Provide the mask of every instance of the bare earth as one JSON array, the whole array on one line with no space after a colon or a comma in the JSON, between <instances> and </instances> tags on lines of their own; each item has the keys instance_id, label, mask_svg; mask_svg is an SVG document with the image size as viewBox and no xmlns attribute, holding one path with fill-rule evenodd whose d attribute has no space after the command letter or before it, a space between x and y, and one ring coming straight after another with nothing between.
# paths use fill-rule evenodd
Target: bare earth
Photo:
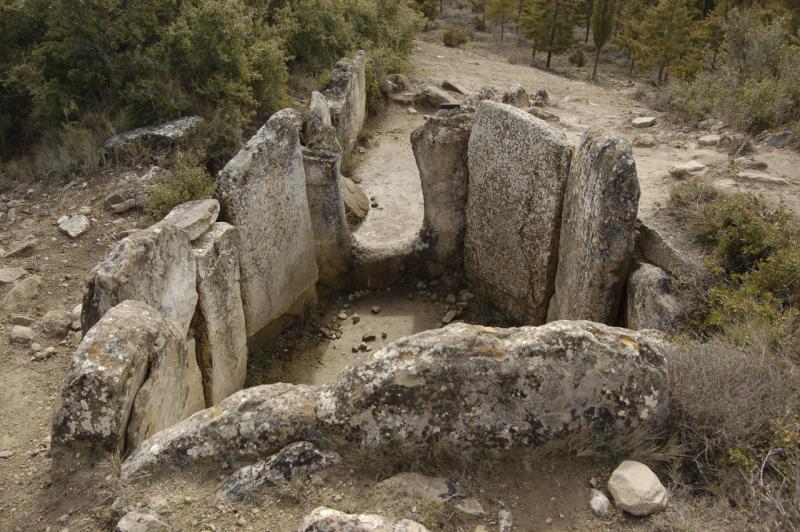
<instances>
[{"instance_id":1,"label":"bare earth","mask_svg":"<svg viewBox=\"0 0 800 532\"><path fill-rule=\"evenodd\" d=\"M114 217L103 209L103 196L123 183L121 176L101 175L78 181L88 183L65 190L55 186L12 185L6 192L7 199L20 201L16 220L0 217L0 248L9 250L31 234L39 239L33 256L0 260L0 268L21 267L45 281L34 303L21 308L3 309L0 319L0 451L14 453L0 460L0 530L109 530L107 507L115 496L131 489L115 484L112 465L100 474L108 477L107 491L77 483L50 484L51 460L44 448L59 387L77 338L51 340L39 334L34 341L57 350L48 360L33 361L29 347L9 343L12 317L21 313L38 322L47 310L69 309L81 301L84 277L115 243L118 231L145 225L139 214ZM646 108L634 98L635 88L602 86L563 78L523 65L514 65L476 45L459 50L419 41L413 60L415 79L437 82L447 79L473 91L488 84L502 90L519 82L532 93L544 87L556 102L547 109L558 115L566 135L575 143L586 128L596 126L631 137L640 132L628 124L638 114L659 116L659 124L649 130L659 140L655 148L635 148L642 191L641 216L652 216L665 200L672 180L666 172L671 166L694 159L709 165L727 162L727 154L697 146L697 137L708 132L689 130ZM720 513L702 500L679 494L665 515L642 521L617 515L606 523L593 517L587 508L588 482L591 476L608 474L608 464L601 461L549 459L523 463L515 459L485 464L476 472L449 466L444 474L462 481L467 491L478 498L489 513L483 519L444 519L446 530L471 530L480 523L495 531L498 507L506 504L515 515L516 530L647 530L651 529L742 530L751 526L730 510ZM305 512L322 503L352 511L380 512L423 520L421 507L389 496L382 498L374 492L375 478L369 467L351 457L346 463L305 486L296 498L269 494L256 501L236 505L219 503L213 494L216 478L203 478L192 472L178 478L151 481L153 486L136 486L136 495L162 514L178 530L245 530L294 530ZM357 240L382 243L409 238L422 222L422 198L408 134L424 120L422 114L409 115L404 107L394 106L367 126L373 137L365 154L358 156L356 175L379 204L356 233ZM390 301L385 294L376 294L351 308L365 319L360 326L346 329L346 337L323 347L323 352L306 356L311 362L287 368L283 378L295 382L327 382L352 359L351 348L368 329L378 335L385 330L390 340L437 324L441 310L434 305L415 305L398 294ZM722 187L759 192L800 212L800 155L792 151L759 146L754 159L768 163L767 175L784 180L784 184L760 180L743 182L725 177L714 178ZM75 214L80 207L89 207L92 228L75 241L59 232L54 221L64 214ZM387 313L372 317L367 307L379 303ZM12 286L0 285L1 298Z\"/></svg>"}]
</instances>

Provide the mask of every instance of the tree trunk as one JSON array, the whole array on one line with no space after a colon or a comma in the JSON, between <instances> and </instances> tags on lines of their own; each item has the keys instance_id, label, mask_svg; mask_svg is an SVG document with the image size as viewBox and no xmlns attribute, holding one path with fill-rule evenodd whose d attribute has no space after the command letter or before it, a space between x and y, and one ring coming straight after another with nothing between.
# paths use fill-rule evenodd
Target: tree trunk
<instances>
[{"instance_id":1,"label":"tree trunk","mask_svg":"<svg viewBox=\"0 0 800 532\"><path fill-rule=\"evenodd\" d=\"M602 49L598 48L596 50L594 63L592 75L592 80L595 80L596 78L597 71L599 59L601 51L601 50Z\"/></svg>"},{"instance_id":2,"label":"tree trunk","mask_svg":"<svg viewBox=\"0 0 800 532\"><path fill-rule=\"evenodd\" d=\"M547 69L550 69L551 65L551 61L552 53L551 51L548 51L547 55L546 66Z\"/></svg>"},{"instance_id":3,"label":"tree trunk","mask_svg":"<svg viewBox=\"0 0 800 532\"><path fill-rule=\"evenodd\" d=\"M629 75L632 75L634 70L635 62L635 56L631 55L629 71Z\"/></svg>"},{"instance_id":4,"label":"tree trunk","mask_svg":"<svg viewBox=\"0 0 800 532\"><path fill-rule=\"evenodd\" d=\"M665 75L666 65L667 67L667 61L663 60L660 65L658 73L658 77L657 82L658 80L658 86L661 86Z\"/></svg>"}]
</instances>

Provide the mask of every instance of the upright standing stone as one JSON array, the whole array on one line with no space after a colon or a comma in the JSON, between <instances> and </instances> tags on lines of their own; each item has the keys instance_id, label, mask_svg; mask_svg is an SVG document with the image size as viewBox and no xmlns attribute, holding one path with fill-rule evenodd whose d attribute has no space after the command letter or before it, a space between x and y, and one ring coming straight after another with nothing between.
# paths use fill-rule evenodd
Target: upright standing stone
<instances>
[{"instance_id":1,"label":"upright standing stone","mask_svg":"<svg viewBox=\"0 0 800 532\"><path fill-rule=\"evenodd\" d=\"M312 225L306 193L305 176L298 130L290 113L285 110L275 114L247 143L220 173L218 184L224 220L238 227L242 296L248 337L253 337L265 327L287 312L303 295L313 290L318 274Z\"/></svg>"},{"instance_id":2,"label":"upright standing stone","mask_svg":"<svg viewBox=\"0 0 800 532\"><path fill-rule=\"evenodd\" d=\"M109 255L95 267L86 282L82 308L82 326L85 334L111 308L128 299L144 302L158 310L167 318L175 322L183 334L187 334L197 301L196 282L196 267L189 236L186 232L169 224L157 224L123 239Z\"/></svg>"},{"instance_id":3,"label":"upright standing stone","mask_svg":"<svg viewBox=\"0 0 800 532\"><path fill-rule=\"evenodd\" d=\"M199 298L193 326L197 342L197 358L203 378L203 388L207 406L213 406L244 387L247 368L247 339L244 314L241 297L237 231L233 226L222 222L214 224L195 244L194 253L197 263L197 289Z\"/></svg>"},{"instance_id":4,"label":"upright standing stone","mask_svg":"<svg viewBox=\"0 0 800 532\"><path fill-rule=\"evenodd\" d=\"M104 453L123 453L126 447L126 433L135 423L129 423L135 400L139 402L140 414L147 414L147 405L139 397L140 391L148 381L156 380L164 384L157 387L163 409L159 414L164 426L152 425L149 430L159 430L179 421L203 406L199 373L188 355L183 333L176 330L175 325L153 308L141 302L128 300L109 310L97 324L89 330L70 361L55 410L52 436L54 447L87 448Z\"/></svg>"},{"instance_id":5,"label":"upright standing stone","mask_svg":"<svg viewBox=\"0 0 800 532\"><path fill-rule=\"evenodd\" d=\"M469 180L468 145L472 124L472 114L462 112L440 111L412 133L411 141L420 175L425 206L422 239L428 248L428 255L433 262L446 266L460 266L463 262L464 235L466 228L466 209Z\"/></svg>"},{"instance_id":6,"label":"upright standing stone","mask_svg":"<svg viewBox=\"0 0 800 532\"><path fill-rule=\"evenodd\" d=\"M492 303L515 319L527 324L541 324L546 320L547 308L554 286L563 200L573 149L563 134L548 124L517 108L490 101L482 101L477 111L469 143L469 189L465 246L465 267L468 278Z\"/></svg>"},{"instance_id":7,"label":"upright standing stone","mask_svg":"<svg viewBox=\"0 0 800 532\"><path fill-rule=\"evenodd\" d=\"M672 277L659 267L646 263L640 263L628 279L625 309L625 326L633 330L656 329L671 333L676 332L684 319L683 307L672 286Z\"/></svg>"},{"instance_id":8,"label":"upright standing stone","mask_svg":"<svg viewBox=\"0 0 800 532\"><path fill-rule=\"evenodd\" d=\"M561 231L559 257L555 294L551 301L548 320L586 320L610 324L614 324L618 319L635 246L635 231L640 191L635 162L629 142L624 138L607 135L593 128L585 133L573 159L565 197Z\"/></svg>"},{"instance_id":9,"label":"upright standing stone","mask_svg":"<svg viewBox=\"0 0 800 532\"><path fill-rule=\"evenodd\" d=\"M366 52L359 51L353 59L344 59L338 62L334 68L331 82L323 93L329 104L332 124L336 129L339 141L345 154L349 154L355 145L366 116Z\"/></svg>"},{"instance_id":10,"label":"upright standing stone","mask_svg":"<svg viewBox=\"0 0 800 532\"><path fill-rule=\"evenodd\" d=\"M303 149L303 156L306 179L306 190L316 246L316 256L320 281L330 286L342 286L352 261L351 236L347 221L345 206L339 183L339 169L341 158L340 153L324 150L315 150Z\"/></svg>"}]
</instances>

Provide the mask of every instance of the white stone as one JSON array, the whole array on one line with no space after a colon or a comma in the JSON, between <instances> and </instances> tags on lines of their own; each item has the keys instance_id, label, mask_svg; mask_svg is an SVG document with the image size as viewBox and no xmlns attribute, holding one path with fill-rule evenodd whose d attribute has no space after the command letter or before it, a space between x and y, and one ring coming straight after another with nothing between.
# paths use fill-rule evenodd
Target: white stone
<instances>
[{"instance_id":1,"label":"white stone","mask_svg":"<svg viewBox=\"0 0 800 532\"><path fill-rule=\"evenodd\" d=\"M215 405L244 386L247 368L247 350L245 321L240 288L240 275L236 228L226 223L217 223L194 243L194 253L197 263L197 282L198 302L196 315L193 324L197 342L197 358L203 378L203 387L207 406Z\"/></svg>"},{"instance_id":2,"label":"white stone","mask_svg":"<svg viewBox=\"0 0 800 532\"><path fill-rule=\"evenodd\" d=\"M654 126L657 122L657 117L638 117L631 120L631 125L636 128L646 128Z\"/></svg>"},{"instance_id":3,"label":"white stone","mask_svg":"<svg viewBox=\"0 0 800 532\"><path fill-rule=\"evenodd\" d=\"M30 327L18 325L13 325L10 336L12 342L17 343L23 343L21 344L31 343L34 337L34 331Z\"/></svg>"},{"instance_id":4,"label":"white stone","mask_svg":"<svg viewBox=\"0 0 800 532\"><path fill-rule=\"evenodd\" d=\"M608 482L608 488L617 506L627 512L637 516L646 516L666 509L669 498L669 494L658 478L649 467L639 462L633 461L624 461L613 472Z\"/></svg>"},{"instance_id":5,"label":"white stone","mask_svg":"<svg viewBox=\"0 0 800 532\"><path fill-rule=\"evenodd\" d=\"M604 493L596 489L592 489L589 503L592 512L598 517L607 518L611 516L613 509L610 501Z\"/></svg>"},{"instance_id":6,"label":"white stone","mask_svg":"<svg viewBox=\"0 0 800 532\"><path fill-rule=\"evenodd\" d=\"M128 299L140 301L153 307L175 323L185 336L188 332L197 301L196 282L196 265L189 238L187 233L170 225L157 224L123 239L111 253L92 272L87 280L82 309L82 326L85 334L111 308Z\"/></svg>"},{"instance_id":7,"label":"white stone","mask_svg":"<svg viewBox=\"0 0 800 532\"><path fill-rule=\"evenodd\" d=\"M298 129L288 109L273 115L264 127L259 130L221 172L218 181L221 202L226 221L238 227L242 296L248 337L253 337L268 325L286 313L307 292L313 289L318 278L314 236L306 192L305 175Z\"/></svg>"},{"instance_id":8,"label":"white stone","mask_svg":"<svg viewBox=\"0 0 800 532\"><path fill-rule=\"evenodd\" d=\"M88 218L82 214L68 216L59 218L58 223L59 229L68 235L72 238L77 238L89 230L91 224Z\"/></svg>"},{"instance_id":9,"label":"white stone","mask_svg":"<svg viewBox=\"0 0 800 532\"><path fill-rule=\"evenodd\" d=\"M688 162L679 164L672 167L669 171L670 175L674 177L684 177L690 174L698 173L702 172L706 169L705 165L695 160L693 160Z\"/></svg>"},{"instance_id":10,"label":"white stone","mask_svg":"<svg viewBox=\"0 0 800 532\"><path fill-rule=\"evenodd\" d=\"M305 517L297 532L428 532L427 528L416 522L405 519L397 521L373 514L347 514L327 507L318 507Z\"/></svg>"},{"instance_id":11,"label":"white stone","mask_svg":"<svg viewBox=\"0 0 800 532\"><path fill-rule=\"evenodd\" d=\"M721 141L721 136L716 134L706 135L702 136L698 139L698 143L703 146L716 146Z\"/></svg>"},{"instance_id":12,"label":"white stone","mask_svg":"<svg viewBox=\"0 0 800 532\"><path fill-rule=\"evenodd\" d=\"M573 149L562 132L522 110L492 101L482 101L476 114L469 143L469 187L466 218L465 249L465 268L468 280L493 304L516 320L526 324L540 324L545 321L549 302L554 290L562 207Z\"/></svg>"},{"instance_id":13,"label":"white stone","mask_svg":"<svg viewBox=\"0 0 800 532\"><path fill-rule=\"evenodd\" d=\"M177 206L163 219L161 223L171 225L186 232L189 236L190 241L194 241L210 228L217 220L220 210L219 202L215 199L205 199L185 203Z\"/></svg>"},{"instance_id":14,"label":"white stone","mask_svg":"<svg viewBox=\"0 0 800 532\"><path fill-rule=\"evenodd\" d=\"M15 282L19 279L23 277L29 273L24 268L9 267L11 268L4 268L0 269L0 284L7 284Z\"/></svg>"}]
</instances>

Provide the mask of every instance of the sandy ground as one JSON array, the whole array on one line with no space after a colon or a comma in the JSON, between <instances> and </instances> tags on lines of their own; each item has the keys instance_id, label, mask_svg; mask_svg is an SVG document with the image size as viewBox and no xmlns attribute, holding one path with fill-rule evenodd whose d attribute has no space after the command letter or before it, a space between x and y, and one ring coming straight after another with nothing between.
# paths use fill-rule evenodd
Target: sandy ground
<instances>
[{"instance_id":1,"label":"sandy ground","mask_svg":"<svg viewBox=\"0 0 800 532\"><path fill-rule=\"evenodd\" d=\"M0 247L9 250L32 233L39 241L32 257L0 259L0 267L21 267L45 280L34 303L5 311L0 316L0 429L0 467L0 530L109 530L107 506L120 491L82 483L52 484L50 478L51 460L43 444L48 437L55 400L76 338L61 339L35 338L44 347L54 347L57 353L47 360L33 361L28 347L9 343L12 318L20 313L38 323L47 310L69 309L81 300L85 275L113 248L117 232L143 224L138 214L114 218L103 210L102 197L123 182L119 176L102 175L66 190L56 186L10 187L6 198L18 202L16 220L0 217ZM594 125L631 137L637 132L627 124L635 114L657 114L660 123L650 131L660 140L656 148L635 150L642 188L641 214L650 216L666 198L671 182L666 170L675 163L696 159L706 163L726 161L727 154L698 147L695 139L703 133L672 124L667 117L647 110L634 97L635 88L604 86L566 79L523 65L514 65L477 45L455 50L420 41L413 58L415 79L439 82L446 78L473 90L488 84L501 89L520 82L531 92L545 87L557 102L547 109L557 114L568 137L576 143L584 129ZM742 530L750 527L727 510L721 517L694 497L678 496L668 514L646 522L618 516L606 523L593 519L586 506L589 477L608 473L603 461L568 462L548 461L526 470L517 463L488 465L488 473L471 475L452 465L445 469L448 475L459 476L493 513L501 502L513 505L518 530ZM412 507L375 501L369 466L334 469L324 480L311 482L299 498L280 498L268 494L261 502L233 507L218 503L213 494L214 478L179 477L132 489L142 501L155 498L177 530L201 530L216 522L215 530L292 530L304 512L321 502L349 510L386 512L418 518ZM412 234L421 221L421 198L408 136L423 118L397 106L369 126L374 138L356 170L369 194L380 203L357 233L357 238L379 242ZM343 337L307 355L319 368L301 364L287 368L284 376L296 382L326 382L345 365L350 355L341 358L365 332L388 333L387 340L431 325L440 319L437 304L411 304L396 294L389 300L377 299L383 310L375 319L365 308L372 305L369 297L351 305L363 318L361 327L343 326ZM768 163L768 175L784 179L786 183L743 182L715 176L723 186L759 192L798 211L800 155L788 149L759 148L754 158ZM55 220L61 215L74 213L87 206L93 228L75 241L57 231ZM472 530L477 521L464 522L454 519L443 524L445 530ZM495 530L496 512L479 521ZM11 289L0 285L0 298Z\"/></svg>"}]
</instances>

